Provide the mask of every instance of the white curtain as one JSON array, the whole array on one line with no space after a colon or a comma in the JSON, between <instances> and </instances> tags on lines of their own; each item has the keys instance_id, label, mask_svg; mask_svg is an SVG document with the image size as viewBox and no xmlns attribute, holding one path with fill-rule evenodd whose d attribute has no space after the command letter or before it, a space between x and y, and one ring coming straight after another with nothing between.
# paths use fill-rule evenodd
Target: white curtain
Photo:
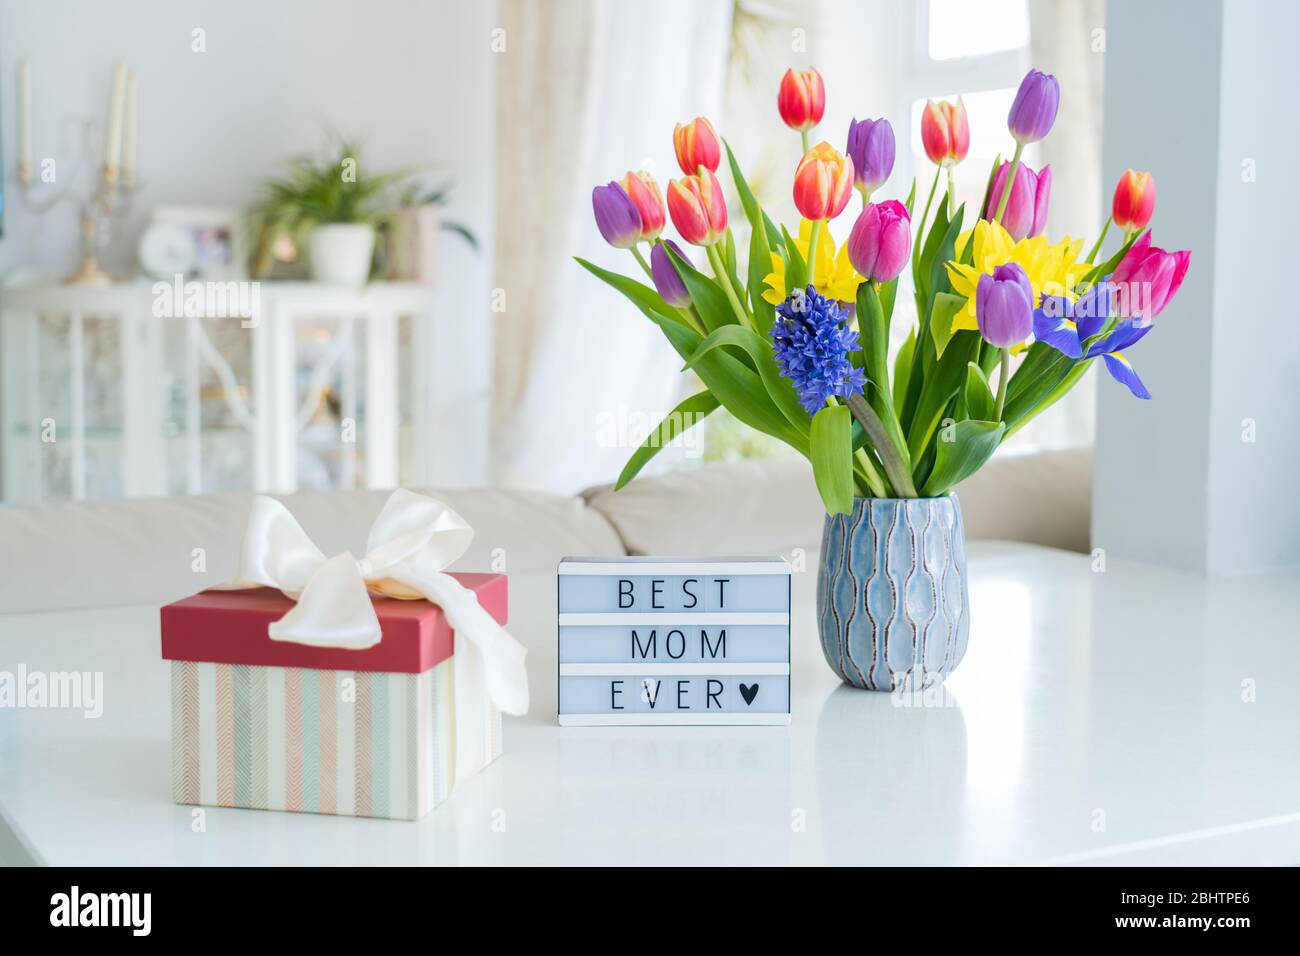
<instances>
[{"instance_id":1,"label":"white curtain","mask_svg":"<svg viewBox=\"0 0 1300 956\"><path fill-rule=\"evenodd\" d=\"M657 328L621 297L572 261L577 254L607 268L644 278L630 254L605 245L593 222L589 197L592 187L622 177L629 169L650 168L662 188L677 172L670 138L675 121L714 113L722 99L731 24L731 0L661 0L651 6L607 0L567 0L547 3L506 0L502 9L506 43L498 89L498 176L495 281L500 311L495 315L496 393L494 404L494 469L497 483L571 493L593 483L613 480L633 449L638 426L668 413L682 396L681 362Z\"/></svg>"}]
</instances>

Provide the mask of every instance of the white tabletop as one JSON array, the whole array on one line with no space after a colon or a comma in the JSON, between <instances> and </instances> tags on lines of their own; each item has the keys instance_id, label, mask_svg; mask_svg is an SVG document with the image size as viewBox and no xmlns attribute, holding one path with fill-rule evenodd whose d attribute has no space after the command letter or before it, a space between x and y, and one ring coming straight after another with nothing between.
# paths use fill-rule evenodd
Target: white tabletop
<instances>
[{"instance_id":1,"label":"white tabletop","mask_svg":"<svg viewBox=\"0 0 1300 956\"><path fill-rule=\"evenodd\" d=\"M170 803L170 695L167 665L160 660L156 608L128 608L0 617L0 670L104 671L104 711L96 721L65 710L0 710L0 862L23 852L50 864L446 864L1185 863L1300 864L1300 571L1217 581L1113 560L1102 574L1083 556L1019 545L977 543L971 547L972 630L967 658L949 680L945 706L901 707L889 696L842 687L821 658L812 621L815 567L795 575L792 725L778 728L560 728L555 721L555 583L550 573L511 578L511 630L528 645L534 710L524 719L507 719L504 756L418 823L209 808L197 833L192 809Z\"/></svg>"}]
</instances>

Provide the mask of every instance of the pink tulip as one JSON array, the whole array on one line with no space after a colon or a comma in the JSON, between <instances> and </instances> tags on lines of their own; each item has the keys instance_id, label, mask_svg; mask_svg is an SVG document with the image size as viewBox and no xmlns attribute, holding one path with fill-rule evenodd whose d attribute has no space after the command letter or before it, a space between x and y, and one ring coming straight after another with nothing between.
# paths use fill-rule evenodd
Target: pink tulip
<instances>
[{"instance_id":1,"label":"pink tulip","mask_svg":"<svg viewBox=\"0 0 1300 956\"><path fill-rule=\"evenodd\" d=\"M1190 251L1184 250L1171 253L1151 245L1151 234L1148 230L1136 241L1113 272L1109 281L1114 286L1116 309L1121 316L1134 319L1137 325L1148 325L1174 297L1184 280L1190 264Z\"/></svg>"},{"instance_id":2,"label":"pink tulip","mask_svg":"<svg viewBox=\"0 0 1300 956\"><path fill-rule=\"evenodd\" d=\"M1021 163L1017 168L1014 184L1000 223L1016 241L1041 234L1044 228L1049 204L1051 181L1051 166L1046 164L1038 174ZM1003 162L995 177L983 218L991 219L999 205L1009 170L1009 163Z\"/></svg>"},{"instance_id":3,"label":"pink tulip","mask_svg":"<svg viewBox=\"0 0 1300 956\"><path fill-rule=\"evenodd\" d=\"M910 217L905 206L896 199L879 203L871 203L859 215L850 234L848 245L849 258L857 272L865 278L881 283L890 281L898 276L908 262L911 249Z\"/></svg>"}]
</instances>

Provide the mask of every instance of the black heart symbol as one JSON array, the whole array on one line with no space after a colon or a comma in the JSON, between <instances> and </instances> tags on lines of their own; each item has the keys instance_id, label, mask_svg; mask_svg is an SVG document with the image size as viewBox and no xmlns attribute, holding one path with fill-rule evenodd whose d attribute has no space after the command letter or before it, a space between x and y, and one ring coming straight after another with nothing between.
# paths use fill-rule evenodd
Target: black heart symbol
<instances>
[{"instance_id":1,"label":"black heart symbol","mask_svg":"<svg viewBox=\"0 0 1300 956\"><path fill-rule=\"evenodd\" d=\"M751 705L758 692L759 688L759 684L747 685L740 683L739 688L740 692L747 705Z\"/></svg>"}]
</instances>

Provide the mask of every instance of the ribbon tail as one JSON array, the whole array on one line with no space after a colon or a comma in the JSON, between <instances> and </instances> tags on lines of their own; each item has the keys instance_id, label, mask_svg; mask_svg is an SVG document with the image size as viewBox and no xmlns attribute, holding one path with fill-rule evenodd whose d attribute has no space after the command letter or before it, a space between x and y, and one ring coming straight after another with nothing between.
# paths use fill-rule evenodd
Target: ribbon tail
<instances>
[{"instance_id":1,"label":"ribbon tail","mask_svg":"<svg viewBox=\"0 0 1300 956\"><path fill-rule=\"evenodd\" d=\"M452 577L439 571L432 572L412 566L412 562L405 562L402 566L388 572L393 578L418 590L429 600L441 607L457 637L456 655L466 650L476 651L481 657L487 692L493 704L504 713L517 716L528 712L529 694L525 664L526 649L495 620L479 603L475 595Z\"/></svg>"},{"instance_id":2,"label":"ribbon tail","mask_svg":"<svg viewBox=\"0 0 1300 956\"><path fill-rule=\"evenodd\" d=\"M269 625L268 634L271 639L315 646L363 649L374 646L381 640L381 629L360 570L351 554L345 552L322 563L310 577L293 607L279 620Z\"/></svg>"}]
</instances>

